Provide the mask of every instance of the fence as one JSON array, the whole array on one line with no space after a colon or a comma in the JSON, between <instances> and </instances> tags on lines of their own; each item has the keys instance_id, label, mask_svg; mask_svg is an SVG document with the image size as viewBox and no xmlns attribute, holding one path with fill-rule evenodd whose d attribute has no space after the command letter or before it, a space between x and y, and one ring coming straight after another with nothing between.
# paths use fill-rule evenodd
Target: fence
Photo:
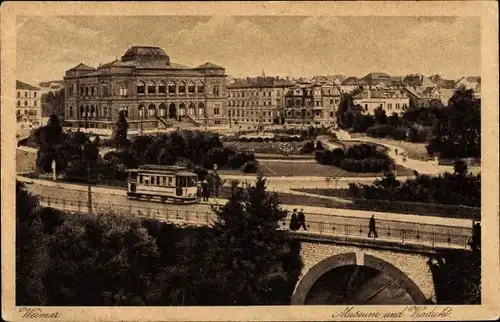
<instances>
[{"instance_id":1,"label":"fence","mask_svg":"<svg viewBox=\"0 0 500 322\"><path fill-rule=\"evenodd\" d=\"M377 240L403 244L421 245L434 248L445 248L468 249L472 233L471 229L423 224L408 223L388 220L377 220ZM92 208L95 213L105 212L107 210L112 210L116 213L132 215L142 218L147 218L179 224L204 226L212 224L217 218L216 214L212 212L172 209L169 204L164 204L160 207L148 207L144 205L127 204L92 203ZM298 231L299 234L312 234L324 236L335 236L368 241L372 240L368 235L368 228L366 224L366 219L362 218L338 216L329 216L327 221L307 221L307 231ZM40 205L75 212L84 212L88 210L86 201L78 200L72 200L39 196ZM281 219L278 230L287 230L290 222L289 217ZM402 227L402 225L408 225L413 228Z\"/></svg>"}]
</instances>

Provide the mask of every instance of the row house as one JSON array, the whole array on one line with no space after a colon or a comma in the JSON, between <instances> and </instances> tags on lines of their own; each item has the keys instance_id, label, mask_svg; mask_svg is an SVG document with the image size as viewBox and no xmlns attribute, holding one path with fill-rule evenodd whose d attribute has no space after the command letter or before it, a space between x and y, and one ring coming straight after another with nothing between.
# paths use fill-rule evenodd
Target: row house
<instances>
[{"instance_id":1,"label":"row house","mask_svg":"<svg viewBox=\"0 0 500 322\"><path fill-rule=\"evenodd\" d=\"M409 107L410 101L409 94L404 90L372 90L366 89L353 96L353 101L354 105L359 105L365 114L373 114L376 109L380 107L386 111L387 115L394 113L401 114Z\"/></svg>"},{"instance_id":2,"label":"row house","mask_svg":"<svg viewBox=\"0 0 500 322\"><path fill-rule=\"evenodd\" d=\"M340 103L341 98L341 94L337 87L333 83L325 84L321 84L317 82L313 84L309 83L300 83L289 89L286 95L286 104L284 112L285 124L294 125L333 126L337 123L335 113Z\"/></svg>"},{"instance_id":3,"label":"row house","mask_svg":"<svg viewBox=\"0 0 500 322\"><path fill-rule=\"evenodd\" d=\"M285 95L288 89L294 84L288 80L281 79L278 77L258 77L256 78L248 78L239 80L232 83L227 86L227 99L230 122L232 124L243 126L254 125L282 124L284 119L283 115L283 111L285 104Z\"/></svg>"},{"instance_id":4,"label":"row house","mask_svg":"<svg viewBox=\"0 0 500 322\"><path fill-rule=\"evenodd\" d=\"M26 129L35 128L41 126L42 120L41 95L41 89L35 86L16 80L16 100L17 98L16 113L17 129Z\"/></svg>"},{"instance_id":5,"label":"row house","mask_svg":"<svg viewBox=\"0 0 500 322\"><path fill-rule=\"evenodd\" d=\"M82 63L67 71L64 78L65 86L65 125L75 127L105 128L111 129L120 112L123 111L131 129L169 127L178 122L186 122L196 125L204 124L209 125L227 124L228 119L226 96L226 77L224 68L208 62L195 68L187 67L171 62L169 57L160 47L142 46L135 46L128 49L121 58L94 68Z\"/></svg>"}]
</instances>

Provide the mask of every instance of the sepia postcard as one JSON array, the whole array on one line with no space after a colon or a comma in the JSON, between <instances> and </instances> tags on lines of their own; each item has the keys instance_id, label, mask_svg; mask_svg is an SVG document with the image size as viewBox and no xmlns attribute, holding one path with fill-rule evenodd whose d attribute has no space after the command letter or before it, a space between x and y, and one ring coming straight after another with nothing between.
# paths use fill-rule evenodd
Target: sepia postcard
<instances>
[{"instance_id":1,"label":"sepia postcard","mask_svg":"<svg viewBox=\"0 0 500 322\"><path fill-rule=\"evenodd\" d=\"M1 48L2 318L7 321L414 321L499 320L500 300L498 9L496 1L311 1L53 2L7 1L0 6Z\"/></svg>"}]
</instances>

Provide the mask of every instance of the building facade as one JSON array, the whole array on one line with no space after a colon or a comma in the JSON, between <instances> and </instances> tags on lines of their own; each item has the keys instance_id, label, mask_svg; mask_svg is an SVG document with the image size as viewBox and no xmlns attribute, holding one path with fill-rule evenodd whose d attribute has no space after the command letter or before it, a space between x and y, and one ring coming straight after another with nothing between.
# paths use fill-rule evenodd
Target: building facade
<instances>
[{"instance_id":1,"label":"building facade","mask_svg":"<svg viewBox=\"0 0 500 322\"><path fill-rule=\"evenodd\" d=\"M17 97L16 115L17 125L18 129L26 129L35 128L41 126L42 121L41 98L41 92L40 88L34 86L20 81L16 81L16 99Z\"/></svg>"},{"instance_id":2,"label":"building facade","mask_svg":"<svg viewBox=\"0 0 500 322\"><path fill-rule=\"evenodd\" d=\"M227 86L227 91L229 114L231 125L241 126L243 128L259 125L282 124L284 120L283 111L285 104L285 95L288 89L293 86L292 82L276 77L258 77L256 78L249 78L237 80Z\"/></svg>"},{"instance_id":3,"label":"building facade","mask_svg":"<svg viewBox=\"0 0 500 322\"><path fill-rule=\"evenodd\" d=\"M332 83L328 84L312 83L299 83L289 89L286 94L286 104L284 112L285 120L285 124L290 125L335 126L336 122L336 118L335 113L340 103L341 98L341 94L336 85Z\"/></svg>"},{"instance_id":4,"label":"building facade","mask_svg":"<svg viewBox=\"0 0 500 322\"><path fill-rule=\"evenodd\" d=\"M380 107L386 111L387 115L394 113L398 113L399 114L409 107L410 99L408 92L405 90L369 90L367 89L353 96L353 104L361 106L363 113L370 114L374 114L375 109Z\"/></svg>"},{"instance_id":5,"label":"building facade","mask_svg":"<svg viewBox=\"0 0 500 322\"><path fill-rule=\"evenodd\" d=\"M131 129L147 129L176 126L182 123L194 126L199 125L213 125L226 124L229 120L228 116L226 94L226 77L224 68L207 62L195 69L170 62L169 56L159 47L135 46L128 49L121 58L95 68L80 64L67 71L64 78L65 86L65 125L73 127L106 128L111 129L120 112L123 111Z\"/></svg>"}]
</instances>

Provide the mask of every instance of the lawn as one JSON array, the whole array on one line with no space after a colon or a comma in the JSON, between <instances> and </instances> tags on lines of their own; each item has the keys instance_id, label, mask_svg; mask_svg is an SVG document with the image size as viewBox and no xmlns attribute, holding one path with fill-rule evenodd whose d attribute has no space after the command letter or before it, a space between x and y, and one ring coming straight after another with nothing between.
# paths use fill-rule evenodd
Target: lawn
<instances>
[{"instance_id":1,"label":"lawn","mask_svg":"<svg viewBox=\"0 0 500 322\"><path fill-rule=\"evenodd\" d=\"M349 172L331 165L324 165L318 164L315 160L311 160L311 162L287 162L285 159L278 162L274 161L269 161L261 159L259 162L259 166L265 176L319 176L324 177L329 176L352 177L377 177L381 175L381 173L363 173ZM398 176L414 175L412 170L399 165L398 164L397 171Z\"/></svg>"},{"instance_id":2,"label":"lawn","mask_svg":"<svg viewBox=\"0 0 500 322\"><path fill-rule=\"evenodd\" d=\"M300 151L305 145L307 141L293 142L285 142L287 143L279 142L244 142L233 141L229 142L223 142L223 146L234 150L240 152L262 153L271 154L278 154L283 155L282 151L280 148L284 143L292 147L292 150L288 154L297 155L301 155Z\"/></svg>"}]
</instances>

